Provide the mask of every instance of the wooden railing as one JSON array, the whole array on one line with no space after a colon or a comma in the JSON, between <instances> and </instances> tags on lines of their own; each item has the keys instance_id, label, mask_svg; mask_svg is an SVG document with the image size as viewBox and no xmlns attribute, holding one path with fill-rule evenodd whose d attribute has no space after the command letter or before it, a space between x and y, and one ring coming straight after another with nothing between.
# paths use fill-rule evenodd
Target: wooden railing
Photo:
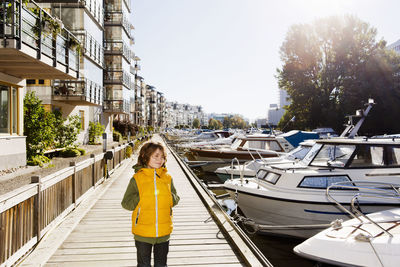
<instances>
[{"instance_id":1,"label":"wooden railing","mask_svg":"<svg viewBox=\"0 0 400 267\"><path fill-rule=\"evenodd\" d=\"M33 176L31 184L22 187L6 194L0 196L0 267L9 266L14 264L38 242L49 230L65 218L65 216L87 197L93 190L107 178L107 172L105 169L106 165L110 174L115 170L126 157L126 149L129 144L124 144L112 149L113 153L113 159L109 160L104 160L104 153L97 155L91 155L91 158L78 163L72 162L69 167L54 173L45 177Z\"/></svg>"}]
</instances>

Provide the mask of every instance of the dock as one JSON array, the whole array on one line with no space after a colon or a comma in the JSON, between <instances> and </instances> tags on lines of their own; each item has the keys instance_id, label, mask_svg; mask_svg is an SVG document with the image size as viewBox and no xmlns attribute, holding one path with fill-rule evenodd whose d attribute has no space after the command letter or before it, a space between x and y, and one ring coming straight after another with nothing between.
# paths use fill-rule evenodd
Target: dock
<instances>
[{"instance_id":1,"label":"dock","mask_svg":"<svg viewBox=\"0 0 400 267\"><path fill-rule=\"evenodd\" d=\"M134 173L132 166L136 160L130 158L120 166L104 184L101 188L98 188L88 200L81 204L57 227L45 236L31 254L27 256L20 266L136 266L136 252L133 236L131 232L131 212L123 209L120 204L128 183ZM225 222L221 212L212 212L217 207L211 207L212 203L207 199L204 192L199 192L199 185L194 185L190 178L173 151L169 150L167 158L167 167L173 178L174 184L181 199L178 205L173 208L173 220L174 228L170 242L170 250L168 256L168 266L271 266L266 259L259 260L248 246L237 236L229 224ZM163 142L157 134L153 139Z\"/></svg>"}]
</instances>

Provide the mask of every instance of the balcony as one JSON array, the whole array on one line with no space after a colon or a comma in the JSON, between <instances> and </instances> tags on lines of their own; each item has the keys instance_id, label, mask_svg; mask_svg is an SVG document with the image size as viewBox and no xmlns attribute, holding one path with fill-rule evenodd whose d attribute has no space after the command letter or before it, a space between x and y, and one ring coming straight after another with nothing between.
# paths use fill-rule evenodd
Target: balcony
<instances>
[{"instance_id":1,"label":"balcony","mask_svg":"<svg viewBox=\"0 0 400 267\"><path fill-rule=\"evenodd\" d=\"M99 85L87 79L82 79L77 81L65 80L58 80L54 81L52 88L52 100L57 101L64 102L73 105L95 106L99 106L103 104L103 88Z\"/></svg>"},{"instance_id":2,"label":"balcony","mask_svg":"<svg viewBox=\"0 0 400 267\"><path fill-rule=\"evenodd\" d=\"M103 109L104 112L116 114L129 114L130 110L129 104L128 101L124 100L104 100Z\"/></svg>"},{"instance_id":3,"label":"balcony","mask_svg":"<svg viewBox=\"0 0 400 267\"><path fill-rule=\"evenodd\" d=\"M94 39L86 30L82 32L75 33L75 34L81 43L83 47L82 51L84 55L90 58L93 62L97 63L100 67L104 68L104 51L103 46Z\"/></svg>"},{"instance_id":4,"label":"balcony","mask_svg":"<svg viewBox=\"0 0 400 267\"><path fill-rule=\"evenodd\" d=\"M104 43L104 53L107 55L121 55L129 62L131 57L133 53L125 43L121 40L105 40Z\"/></svg>"},{"instance_id":5,"label":"balcony","mask_svg":"<svg viewBox=\"0 0 400 267\"><path fill-rule=\"evenodd\" d=\"M122 10L116 10L114 11L109 11L105 12L104 18L105 20L104 25L107 26L119 26L123 27L124 31L125 31L129 38L131 38L131 28L133 28L133 27L128 18L123 14Z\"/></svg>"},{"instance_id":6,"label":"balcony","mask_svg":"<svg viewBox=\"0 0 400 267\"><path fill-rule=\"evenodd\" d=\"M59 14L60 10L59 9L61 3L61 8L63 7L78 8L85 8L90 15L98 25L100 25L102 29L104 25L104 9L100 3L103 0L55 0L57 1L51 0L37 0L34 2L41 3L52 3L52 10L55 14Z\"/></svg>"},{"instance_id":7,"label":"balcony","mask_svg":"<svg viewBox=\"0 0 400 267\"><path fill-rule=\"evenodd\" d=\"M60 22L52 17L33 2L29 3L26 7L21 1L16 0L14 1L5 1L0 4L0 45L0 71L9 75L25 79L29 78L36 79L74 79L79 77L79 55L78 51L80 44L76 37L63 27Z\"/></svg>"},{"instance_id":8,"label":"balcony","mask_svg":"<svg viewBox=\"0 0 400 267\"><path fill-rule=\"evenodd\" d=\"M130 74L120 68L106 68L104 71L104 84L121 84L128 88L129 88L130 84Z\"/></svg>"}]
</instances>

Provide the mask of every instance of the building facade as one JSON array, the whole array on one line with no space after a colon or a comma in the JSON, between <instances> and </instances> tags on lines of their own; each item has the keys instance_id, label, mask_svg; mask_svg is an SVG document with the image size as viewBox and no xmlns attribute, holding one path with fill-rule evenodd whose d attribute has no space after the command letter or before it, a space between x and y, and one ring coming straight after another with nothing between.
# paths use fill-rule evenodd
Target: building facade
<instances>
[{"instance_id":1,"label":"building facade","mask_svg":"<svg viewBox=\"0 0 400 267\"><path fill-rule=\"evenodd\" d=\"M38 79L42 80L55 79L75 79L79 77L79 59L76 48L71 45L77 42L76 37L61 25L57 29L41 22L45 19L56 24L56 20L47 12L34 3L25 3L21 0L14 1L2 1L0 15L0 69L0 148L0 170L18 167L26 165L26 138L24 134L23 115L23 101L26 91L26 79Z\"/></svg>"},{"instance_id":2,"label":"building facade","mask_svg":"<svg viewBox=\"0 0 400 267\"><path fill-rule=\"evenodd\" d=\"M267 112L267 124L271 126L277 126L277 125L282 117L284 115L285 111L284 107L291 104L290 103L289 98L286 91L281 89L279 91L279 104L270 104L269 108Z\"/></svg>"}]
</instances>

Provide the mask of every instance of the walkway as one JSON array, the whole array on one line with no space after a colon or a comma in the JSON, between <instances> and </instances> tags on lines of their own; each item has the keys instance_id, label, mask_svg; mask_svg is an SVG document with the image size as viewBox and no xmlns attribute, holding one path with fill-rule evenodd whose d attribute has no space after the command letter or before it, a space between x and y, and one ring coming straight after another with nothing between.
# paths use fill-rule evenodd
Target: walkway
<instances>
[{"instance_id":1,"label":"walkway","mask_svg":"<svg viewBox=\"0 0 400 267\"><path fill-rule=\"evenodd\" d=\"M86 215L78 222L74 223L66 221L59 228L52 232L48 238L23 262L22 266L36 266L40 263L46 266L136 266L136 251L133 238L130 232L131 224L131 212L123 210L120 203L128 183L133 174L132 161L125 163L115 172L112 179L108 180L109 184L104 185L108 189L103 192L94 191L99 200L94 200L92 206L88 205ZM174 180L175 186L181 199L180 203L174 209L174 230L171 237L168 261L168 266L244 266L226 240L222 235L214 221L210 219L210 215L177 163L174 157L168 152L167 167ZM59 239L59 235L71 228L74 226L71 232L64 241ZM47 256L43 254L53 249L53 253Z\"/></svg>"}]
</instances>

